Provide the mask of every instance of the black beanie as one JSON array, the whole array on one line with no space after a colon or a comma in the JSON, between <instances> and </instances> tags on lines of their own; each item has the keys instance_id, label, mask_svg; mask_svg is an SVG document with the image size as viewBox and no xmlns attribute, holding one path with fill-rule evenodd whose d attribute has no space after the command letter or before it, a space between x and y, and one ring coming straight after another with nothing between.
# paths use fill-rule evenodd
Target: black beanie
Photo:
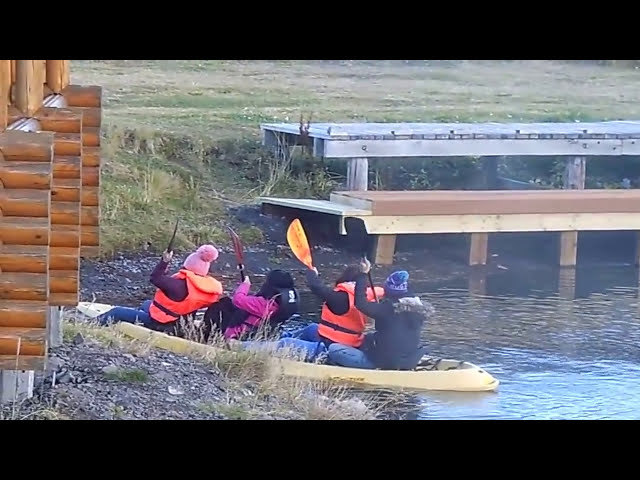
<instances>
[{"instance_id":1,"label":"black beanie","mask_svg":"<svg viewBox=\"0 0 640 480\"><path fill-rule=\"evenodd\" d=\"M290 273L284 271L279 269L275 269L270 271L267 275L266 279L266 283L276 288L294 288L294 282L292 277Z\"/></svg>"}]
</instances>

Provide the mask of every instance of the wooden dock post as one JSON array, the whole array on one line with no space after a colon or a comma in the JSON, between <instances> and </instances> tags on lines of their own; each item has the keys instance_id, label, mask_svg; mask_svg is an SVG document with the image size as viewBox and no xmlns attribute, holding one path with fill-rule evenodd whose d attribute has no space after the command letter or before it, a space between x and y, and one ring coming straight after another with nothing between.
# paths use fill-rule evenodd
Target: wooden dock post
<instances>
[{"instance_id":1,"label":"wooden dock post","mask_svg":"<svg viewBox=\"0 0 640 480\"><path fill-rule=\"evenodd\" d=\"M374 245L374 264L389 265L393 264L396 240L396 235L376 235Z\"/></svg>"},{"instance_id":2,"label":"wooden dock post","mask_svg":"<svg viewBox=\"0 0 640 480\"><path fill-rule=\"evenodd\" d=\"M347 167L347 180L346 189L349 191L368 191L368 158L364 157L350 158ZM388 265L392 264L394 258L396 239L396 235L376 235L373 248L373 260L375 264Z\"/></svg>"},{"instance_id":3,"label":"wooden dock post","mask_svg":"<svg viewBox=\"0 0 640 480\"><path fill-rule=\"evenodd\" d=\"M347 172L347 191L368 191L368 158L361 157L359 158L353 158L348 161Z\"/></svg>"},{"instance_id":4,"label":"wooden dock post","mask_svg":"<svg viewBox=\"0 0 640 480\"><path fill-rule=\"evenodd\" d=\"M471 270L468 279L468 288L470 296L485 296L487 291L487 273L486 269L479 268Z\"/></svg>"},{"instance_id":5,"label":"wooden dock post","mask_svg":"<svg viewBox=\"0 0 640 480\"><path fill-rule=\"evenodd\" d=\"M487 264L488 255L489 237L489 233L470 233L469 260L469 266L483 266ZM483 185L484 189L491 190L497 189L498 179L498 164L501 157L497 156L485 156L483 160L482 168L483 172Z\"/></svg>"},{"instance_id":6,"label":"wooden dock post","mask_svg":"<svg viewBox=\"0 0 640 480\"><path fill-rule=\"evenodd\" d=\"M488 256L488 243L489 233L472 233L470 246L469 263L470 266L482 266L486 265Z\"/></svg>"},{"instance_id":7,"label":"wooden dock post","mask_svg":"<svg viewBox=\"0 0 640 480\"><path fill-rule=\"evenodd\" d=\"M572 301L575 299L576 291L576 269L560 269L558 273L558 293L559 297L565 300Z\"/></svg>"},{"instance_id":8,"label":"wooden dock post","mask_svg":"<svg viewBox=\"0 0 640 480\"><path fill-rule=\"evenodd\" d=\"M566 161L564 176L564 189L584 189L586 177L586 157L574 157ZM567 231L560 234L560 260L559 262L561 267L575 267L577 261L578 231Z\"/></svg>"}]
</instances>

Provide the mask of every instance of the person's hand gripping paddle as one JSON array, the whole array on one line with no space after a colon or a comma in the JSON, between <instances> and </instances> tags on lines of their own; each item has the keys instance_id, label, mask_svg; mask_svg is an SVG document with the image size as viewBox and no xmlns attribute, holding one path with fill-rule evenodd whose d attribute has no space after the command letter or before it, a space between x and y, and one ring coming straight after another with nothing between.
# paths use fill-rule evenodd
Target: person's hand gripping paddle
<instances>
[{"instance_id":1,"label":"person's hand gripping paddle","mask_svg":"<svg viewBox=\"0 0 640 480\"><path fill-rule=\"evenodd\" d=\"M295 219L290 224L287 231L287 241L295 257L308 268L317 272L313 265L311 251L306 234L299 219Z\"/></svg>"},{"instance_id":2,"label":"person's hand gripping paddle","mask_svg":"<svg viewBox=\"0 0 640 480\"><path fill-rule=\"evenodd\" d=\"M374 298L376 302L376 303L380 303L378 298L373 281L371 271L371 264L367 258L366 253L362 255L361 265L362 267L366 267L366 272Z\"/></svg>"},{"instance_id":3,"label":"person's hand gripping paddle","mask_svg":"<svg viewBox=\"0 0 640 480\"><path fill-rule=\"evenodd\" d=\"M238 235L234 231L231 227L227 227L231 237L238 266L238 270L240 271L241 281L245 280L244 266L243 257L243 247Z\"/></svg>"}]
</instances>

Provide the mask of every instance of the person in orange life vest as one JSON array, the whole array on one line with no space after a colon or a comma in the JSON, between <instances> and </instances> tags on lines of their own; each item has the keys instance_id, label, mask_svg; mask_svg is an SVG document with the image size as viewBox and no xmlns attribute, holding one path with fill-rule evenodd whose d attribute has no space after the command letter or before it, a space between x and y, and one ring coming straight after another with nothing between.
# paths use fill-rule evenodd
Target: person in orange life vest
<instances>
[{"instance_id":1,"label":"person in orange life vest","mask_svg":"<svg viewBox=\"0 0 640 480\"><path fill-rule=\"evenodd\" d=\"M401 269L390 274L384 282L385 298L378 303L369 299L365 292L367 276L372 264L365 260L360 265L360 273L356 279L355 296L355 307L375 322L375 330L371 333L367 333L365 342L358 348L334 343L328 347L327 355L329 364L352 368L395 370L413 370L426 352L426 348L421 344L421 334L424 323L428 321L435 311L430 303L409 292L409 273Z\"/></svg>"},{"instance_id":2,"label":"person in orange life vest","mask_svg":"<svg viewBox=\"0 0 640 480\"><path fill-rule=\"evenodd\" d=\"M335 283L334 287L326 287L320 280L316 269L308 270L306 275L307 283L312 293L324 300L319 323L313 323L297 331L283 334L280 338L296 338L307 341L324 343L326 347L334 343L357 347L361 345L364 338L364 331L367 317L356 309L354 302L355 281L359 273L359 266L348 266ZM384 289L377 286L375 290L379 299L384 296ZM374 300L373 291L368 287L367 292L367 298Z\"/></svg>"},{"instance_id":3,"label":"person in orange life vest","mask_svg":"<svg viewBox=\"0 0 640 480\"><path fill-rule=\"evenodd\" d=\"M97 318L103 324L122 321L132 323L139 321L148 328L159 331L181 335L178 320L182 317L194 314L197 310L207 307L218 301L223 292L222 286L219 281L208 275L211 263L217 259L218 255L217 249L211 245L202 245L185 260L183 268L173 275L167 275L168 265L173 256L172 252L164 252L161 260L155 268L151 275L151 283L158 287L153 300L148 300L138 309L123 307L116 307Z\"/></svg>"},{"instance_id":4,"label":"person in orange life vest","mask_svg":"<svg viewBox=\"0 0 640 480\"><path fill-rule=\"evenodd\" d=\"M226 297L210 307L205 314L205 324L217 327L223 333L225 340L238 339L248 339L254 337L263 327L268 335L272 330L277 330L299 310L299 295L295 287L293 278L290 273L275 268L268 273L263 284L255 295L249 295L251 283L249 276L245 276L245 279L236 289L231 299ZM204 336L208 338L209 331Z\"/></svg>"}]
</instances>

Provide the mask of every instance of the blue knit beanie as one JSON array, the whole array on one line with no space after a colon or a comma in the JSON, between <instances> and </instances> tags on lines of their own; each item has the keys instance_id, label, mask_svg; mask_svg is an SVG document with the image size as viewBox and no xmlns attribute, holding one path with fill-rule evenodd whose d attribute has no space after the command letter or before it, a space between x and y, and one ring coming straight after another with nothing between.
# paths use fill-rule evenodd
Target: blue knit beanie
<instances>
[{"instance_id":1,"label":"blue knit beanie","mask_svg":"<svg viewBox=\"0 0 640 480\"><path fill-rule=\"evenodd\" d=\"M388 291L392 293L407 293L408 289L408 285L409 273L406 271L396 271L389 275L385 281L384 288Z\"/></svg>"}]
</instances>

